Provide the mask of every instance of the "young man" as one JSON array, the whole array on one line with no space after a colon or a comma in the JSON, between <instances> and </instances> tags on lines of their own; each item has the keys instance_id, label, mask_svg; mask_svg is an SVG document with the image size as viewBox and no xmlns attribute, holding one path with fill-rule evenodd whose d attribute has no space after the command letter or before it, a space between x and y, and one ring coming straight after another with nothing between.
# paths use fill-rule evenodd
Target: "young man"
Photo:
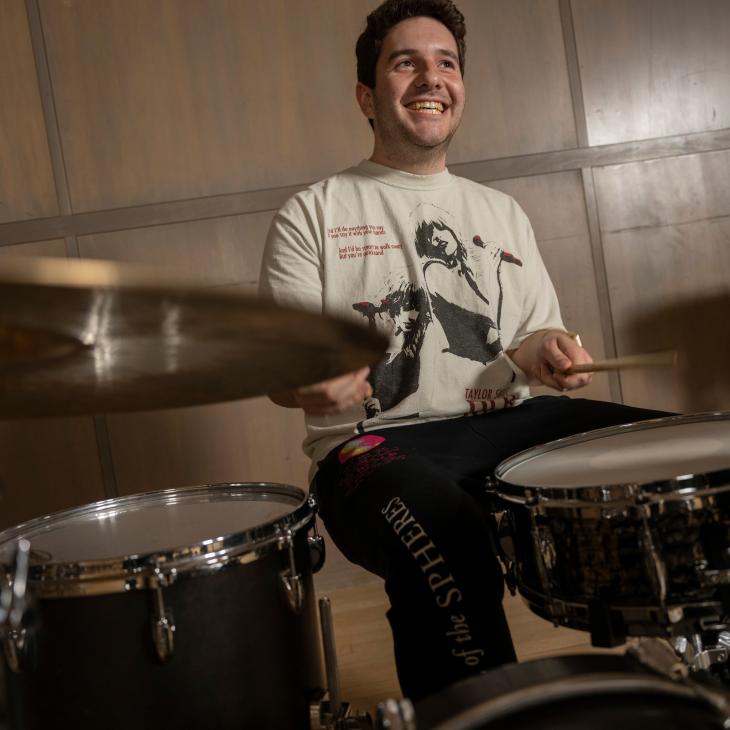
<instances>
[{"instance_id":1,"label":"young man","mask_svg":"<svg viewBox=\"0 0 730 730\"><path fill-rule=\"evenodd\" d=\"M319 312L348 316L392 335L387 356L375 367L271 397L279 405L303 408L308 423L304 450L313 458L314 484L325 526L346 557L385 578L398 673L404 695L417 700L462 677L516 660L502 607L503 583L483 502L484 480L504 458L522 449L585 430L662 415L611 404L559 397L529 398L529 383L543 383L565 392L586 385L591 375L562 375L571 365L592 360L575 336L565 331L556 297L525 215L510 197L450 174L445 165L447 146L458 128L464 105L464 18L450 0L387 0L370 15L357 45L358 73L357 102L375 131L371 159L317 184L290 199L272 221L261 277L263 295Z\"/></svg>"}]
</instances>

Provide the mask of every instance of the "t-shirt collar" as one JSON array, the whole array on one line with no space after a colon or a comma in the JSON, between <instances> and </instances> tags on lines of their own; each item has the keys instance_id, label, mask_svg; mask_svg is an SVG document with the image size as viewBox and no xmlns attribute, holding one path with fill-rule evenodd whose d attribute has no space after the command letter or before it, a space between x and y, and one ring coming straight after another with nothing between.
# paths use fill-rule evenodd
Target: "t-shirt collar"
<instances>
[{"instance_id":1,"label":"t-shirt collar","mask_svg":"<svg viewBox=\"0 0 730 730\"><path fill-rule=\"evenodd\" d=\"M354 170L359 173L391 186L410 189L431 190L443 188L450 183L451 175L447 168L438 173L425 175L410 173L367 160L363 160Z\"/></svg>"}]
</instances>

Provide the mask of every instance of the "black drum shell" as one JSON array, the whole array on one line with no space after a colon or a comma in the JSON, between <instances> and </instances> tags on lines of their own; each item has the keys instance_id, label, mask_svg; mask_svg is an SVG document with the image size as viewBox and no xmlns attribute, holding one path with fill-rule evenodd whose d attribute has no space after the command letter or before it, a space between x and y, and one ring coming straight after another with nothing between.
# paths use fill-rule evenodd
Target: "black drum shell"
<instances>
[{"instance_id":1,"label":"black drum shell","mask_svg":"<svg viewBox=\"0 0 730 730\"><path fill-rule=\"evenodd\" d=\"M629 656L585 654L550 658L510 665L466 679L415 705L415 726L420 730L580 730L587 728L594 730L683 730L712 730L724 727L724 716L708 701L697 695L675 693L673 681L654 672ZM571 690L570 684L577 678L584 687ZM501 703L501 709L495 711L492 701ZM616 687L615 679L620 679L622 687ZM526 700L525 690L531 698Z\"/></svg>"},{"instance_id":2,"label":"black drum shell","mask_svg":"<svg viewBox=\"0 0 730 730\"><path fill-rule=\"evenodd\" d=\"M51 598L38 601L40 623L31 644L26 670L15 674L5 665L10 726L17 730L37 730L53 727L72 727L78 730L153 728L224 730L245 728L288 730L309 728L309 703L323 695L323 680L310 552L304 529L293 535L295 564L304 581L304 604L298 614L288 606L280 575L289 565L289 549L276 549L249 563L231 563L211 573L181 573L173 584L162 589L165 605L172 613L176 625L174 655L164 663L156 655L151 629L155 591L141 590L85 597Z\"/></svg>"}]
</instances>

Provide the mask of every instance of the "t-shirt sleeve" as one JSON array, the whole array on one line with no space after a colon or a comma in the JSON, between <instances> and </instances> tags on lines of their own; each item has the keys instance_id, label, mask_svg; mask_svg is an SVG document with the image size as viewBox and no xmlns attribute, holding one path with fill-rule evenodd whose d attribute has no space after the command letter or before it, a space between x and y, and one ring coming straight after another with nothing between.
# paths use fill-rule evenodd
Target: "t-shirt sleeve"
<instances>
[{"instance_id":1,"label":"t-shirt sleeve","mask_svg":"<svg viewBox=\"0 0 730 730\"><path fill-rule=\"evenodd\" d=\"M259 294L262 298L271 299L277 303L318 313L322 313L322 274L320 236L316 222L307 214L306 207L295 197L286 203L273 219L267 237L259 280Z\"/></svg>"},{"instance_id":2,"label":"t-shirt sleeve","mask_svg":"<svg viewBox=\"0 0 730 730\"><path fill-rule=\"evenodd\" d=\"M526 215L520 210L522 221L524 241L524 261L525 271L521 321L512 341L507 349L511 350L516 348L533 333L546 329L565 329L561 316L559 304L555 290L539 251L532 227Z\"/></svg>"}]
</instances>

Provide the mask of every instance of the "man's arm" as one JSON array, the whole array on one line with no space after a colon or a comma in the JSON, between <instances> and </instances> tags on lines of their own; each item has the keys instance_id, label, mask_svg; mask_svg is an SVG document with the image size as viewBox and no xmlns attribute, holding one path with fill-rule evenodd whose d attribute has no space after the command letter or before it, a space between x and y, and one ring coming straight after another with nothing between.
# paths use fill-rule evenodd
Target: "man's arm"
<instances>
[{"instance_id":1,"label":"man's arm","mask_svg":"<svg viewBox=\"0 0 730 730\"><path fill-rule=\"evenodd\" d=\"M573 365L593 362L592 357L579 343L575 337L566 332L558 330L543 330L534 333L528 337L515 349L507 353L518 367L527 374L531 385L544 384L559 390L570 390L582 387L590 383L593 375L589 373L566 375L562 374Z\"/></svg>"}]
</instances>

